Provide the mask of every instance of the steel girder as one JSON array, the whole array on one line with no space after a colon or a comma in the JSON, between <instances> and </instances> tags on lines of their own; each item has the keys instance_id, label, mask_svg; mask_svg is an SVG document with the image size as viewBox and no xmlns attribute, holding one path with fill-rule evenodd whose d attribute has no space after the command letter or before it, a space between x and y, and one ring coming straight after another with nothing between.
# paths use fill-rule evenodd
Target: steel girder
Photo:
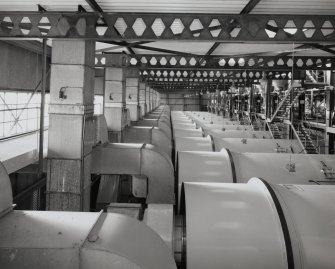
<instances>
[{"instance_id":1,"label":"steel girder","mask_svg":"<svg viewBox=\"0 0 335 269\"><path fill-rule=\"evenodd\" d=\"M206 14L162 14L124 13L104 13L94 12L90 13L56 12L0 12L0 38L67 38L105 40L186 40L194 41L196 40L209 41L232 42L265 42L282 43L301 42L305 43L330 42L335 41L334 27L335 23L335 16L325 15L262 15Z\"/></svg>"},{"instance_id":2,"label":"steel girder","mask_svg":"<svg viewBox=\"0 0 335 269\"><path fill-rule=\"evenodd\" d=\"M251 56L235 57L214 55L214 56L201 55L197 56L165 55L155 54L138 54L134 55L116 54L96 54L96 67L135 67L141 69L151 68L164 69L174 69L178 68L185 69L218 69L241 70L267 70L286 71L294 69L295 70L331 70L335 69L335 57L290 57L286 56L282 57L270 56Z\"/></svg>"},{"instance_id":3,"label":"steel girder","mask_svg":"<svg viewBox=\"0 0 335 269\"><path fill-rule=\"evenodd\" d=\"M292 73L289 71L270 71L264 72L261 70L234 71L228 70L186 70L171 69L167 70L147 69L139 71L143 80L149 81L151 80L165 82L183 82L187 81L202 82L215 82L217 81L222 82L226 81L227 82L234 79L242 81L247 80L257 80L263 78L269 79L284 80L288 80L292 78ZM303 72L293 72L293 79L301 79L305 77Z\"/></svg>"}]
</instances>

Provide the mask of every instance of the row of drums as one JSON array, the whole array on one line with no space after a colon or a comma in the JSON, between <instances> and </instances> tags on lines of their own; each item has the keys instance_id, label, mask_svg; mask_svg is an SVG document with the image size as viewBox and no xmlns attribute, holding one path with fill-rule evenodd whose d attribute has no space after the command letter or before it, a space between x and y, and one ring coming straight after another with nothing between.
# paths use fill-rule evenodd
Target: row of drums
<instances>
[{"instance_id":1,"label":"row of drums","mask_svg":"<svg viewBox=\"0 0 335 269\"><path fill-rule=\"evenodd\" d=\"M270 133L265 131L253 131L251 126L246 126L206 112L183 112L171 111L171 117L175 150L175 166L178 184L178 211L184 218L185 243L183 257L185 267L194 269L201 268L284 268L288 269L299 268L335 268L335 208L335 157L331 155L314 155L302 154L302 150L296 141L273 139Z\"/></svg>"}]
</instances>

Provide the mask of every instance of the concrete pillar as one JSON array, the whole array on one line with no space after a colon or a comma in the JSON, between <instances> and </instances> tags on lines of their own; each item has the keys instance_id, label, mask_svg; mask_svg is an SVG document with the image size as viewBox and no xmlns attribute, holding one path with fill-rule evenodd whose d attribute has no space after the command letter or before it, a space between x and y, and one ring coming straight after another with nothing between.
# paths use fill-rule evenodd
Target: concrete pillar
<instances>
[{"instance_id":1,"label":"concrete pillar","mask_svg":"<svg viewBox=\"0 0 335 269\"><path fill-rule=\"evenodd\" d=\"M94 67L95 45L94 41L76 40L63 40L59 39L53 41L52 56L50 93L48 155L46 204L47 210L72 211L90 211L91 166L91 154L95 132L93 123L94 99Z\"/></svg>"},{"instance_id":2,"label":"concrete pillar","mask_svg":"<svg viewBox=\"0 0 335 269\"><path fill-rule=\"evenodd\" d=\"M122 131L126 124L126 112L125 108L126 104L125 99L126 101L125 94L126 94L125 87L125 69L121 68L117 68L107 67L105 70L105 81L104 104L104 114L106 119L108 130L108 137L110 142L121 142L122 138Z\"/></svg>"},{"instance_id":3,"label":"concrete pillar","mask_svg":"<svg viewBox=\"0 0 335 269\"><path fill-rule=\"evenodd\" d=\"M153 109L153 90L154 89L150 88L149 93L149 104L150 106L149 111L150 113Z\"/></svg>"},{"instance_id":4,"label":"concrete pillar","mask_svg":"<svg viewBox=\"0 0 335 269\"><path fill-rule=\"evenodd\" d=\"M150 112L150 88L147 84L146 89L146 114Z\"/></svg>"},{"instance_id":5,"label":"concrete pillar","mask_svg":"<svg viewBox=\"0 0 335 269\"><path fill-rule=\"evenodd\" d=\"M156 109L156 92L154 89L152 92L152 99L153 109L152 107L153 110Z\"/></svg>"},{"instance_id":6,"label":"concrete pillar","mask_svg":"<svg viewBox=\"0 0 335 269\"><path fill-rule=\"evenodd\" d=\"M145 115L147 110L146 105L146 89L147 87L145 82L141 82L139 85L139 104L141 113L140 114L140 118L143 118Z\"/></svg>"},{"instance_id":7,"label":"concrete pillar","mask_svg":"<svg viewBox=\"0 0 335 269\"><path fill-rule=\"evenodd\" d=\"M131 121L139 121L140 116L139 97L139 70L137 69L127 69L126 72L126 106L130 113L130 117Z\"/></svg>"}]
</instances>

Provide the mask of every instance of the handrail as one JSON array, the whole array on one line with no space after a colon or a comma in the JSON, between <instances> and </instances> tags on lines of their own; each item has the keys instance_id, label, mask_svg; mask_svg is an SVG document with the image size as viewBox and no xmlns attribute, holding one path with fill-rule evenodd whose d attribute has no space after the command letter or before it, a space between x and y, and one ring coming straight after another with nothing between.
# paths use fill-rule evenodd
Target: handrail
<instances>
[{"instance_id":1,"label":"handrail","mask_svg":"<svg viewBox=\"0 0 335 269\"><path fill-rule=\"evenodd\" d=\"M288 121L290 126L291 126L293 132L296 137L298 142L303 149L304 154L307 154L307 152L305 148L305 147L300 139L300 138L295 129L294 126L291 121Z\"/></svg>"},{"instance_id":2,"label":"handrail","mask_svg":"<svg viewBox=\"0 0 335 269\"><path fill-rule=\"evenodd\" d=\"M291 92L293 88L293 86L290 86L287 92L282 100L279 104L276 110L272 116L270 120L270 122L272 122L281 108L285 101L287 99Z\"/></svg>"},{"instance_id":3,"label":"handrail","mask_svg":"<svg viewBox=\"0 0 335 269\"><path fill-rule=\"evenodd\" d=\"M271 135L272 139L275 139L271 129L268 121L266 119L265 121Z\"/></svg>"}]
</instances>

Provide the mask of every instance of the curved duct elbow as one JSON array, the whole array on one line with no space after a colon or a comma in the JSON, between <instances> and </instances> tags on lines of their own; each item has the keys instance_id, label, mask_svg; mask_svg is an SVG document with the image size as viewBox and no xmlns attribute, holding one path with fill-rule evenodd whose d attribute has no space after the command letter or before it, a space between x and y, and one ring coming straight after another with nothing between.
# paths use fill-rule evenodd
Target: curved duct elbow
<instances>
[{"instance_id":1,"label":"curved duct elbow","mask_svg":"<svg viewBox=\"0 0 335 269\"><path fill-rule=\"evenodd\" d=\"M4 166L0 161L0 217L5 214L12 209L13 205L13 200L11 183L9 177L5 168Z\"/></svg>"},{"instance_id":2,"label":"curved duct elbow","mask_svg":"<svg viewBox=\"0 0 335 269\"><path fill-rule=\"evenodd\" d=\"M106 269L111 268L122 269L126 268L143 269L155 269L159 268L170 269L177 269L170 251L162 239L146 225L132 218L122 215L110 213L57 212L53 211L46 212L38 211L13 211L2 218L0 224L0 260L1 268L47 268L51 269L70 268L88 269L93 268Z\"/></svg>"},{"instance_id":3,"label":"curved duct elbow","mask_svg":"<svg viewBox=\"0 0 335 269\"><path fill-rule=\"evenodd\" d=\"M147 203L157 203L174 204L174 169L171 160L168 155L156 146L144 144L126 144L114 143L100 146L93 149L92 156L92 173L106 175L110 174L111 175L143 175L148 177L148 188Z\"/></svg>"},{"instance_id":4,"label":"curved duct elbow","mask_svg":"<svg viewBox=\"0 0 335 269\"><path fill-rule=\"evenodd\" d=\"M94 145L107 143L108 141L108 129L106 119L104 115L95 115L93 116L93 120L95 127L95 134Z\"/></svg>"},{"instance_id":5,"label":"curved duct elbow","mask_svg":"<svg viewBox=\"0 0 335 269\"><path fill-rule=\"evenodd\" d=\"M172 149L172 145L171 136L168 136L164 131L157 127L156 127L135 126L124 129L123 134L123 142L126 143L140 143L151 144L161 148L164 152L168 154L171 159Z\"/></svg>"}]
</instances>

